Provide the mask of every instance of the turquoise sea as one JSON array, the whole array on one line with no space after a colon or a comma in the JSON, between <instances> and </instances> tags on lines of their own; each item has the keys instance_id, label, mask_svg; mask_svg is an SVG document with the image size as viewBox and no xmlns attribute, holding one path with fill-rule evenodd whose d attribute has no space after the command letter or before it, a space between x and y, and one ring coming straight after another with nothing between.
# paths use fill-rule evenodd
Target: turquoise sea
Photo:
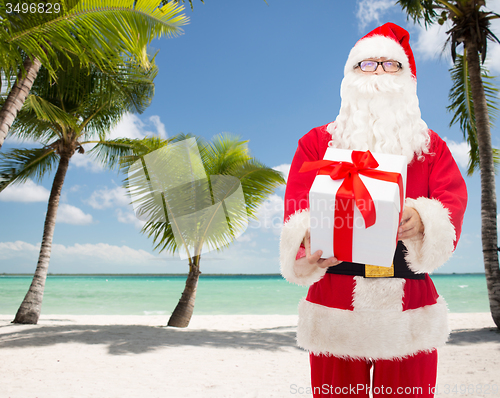
<instances>
[{"instance_id":1,"label":"turquoise sea","mask_svg":"<svg viewBox=\"0 0 500 398\"><path fill-rule=\"evenodd\" d=\"M42 314L99 315L124 315L171 314L184 288L185 276L145 275L63 275L49 275L46 284L42 310ZM196 299L195 314L296 314L299 300L306 295L307 289L289 283L277 275L241 275L221 276L201 275ZM433 275L432 278L439 292L447 301L451 312L489 312L486 284L484 274L454 274L452 275ZM15 314L32 280L32 276L0 275L0 314Z\"/></svg>"}]
</instances>

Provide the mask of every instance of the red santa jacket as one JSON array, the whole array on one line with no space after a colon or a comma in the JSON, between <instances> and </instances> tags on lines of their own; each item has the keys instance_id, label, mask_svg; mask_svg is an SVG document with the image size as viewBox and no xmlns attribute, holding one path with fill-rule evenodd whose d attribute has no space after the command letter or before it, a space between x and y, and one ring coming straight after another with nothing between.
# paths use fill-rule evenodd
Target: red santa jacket
<instances>
[{"instance_id":1,"label":"red santa jacket","mask_svg":"<svg viewBox=\"0 0 500 398\"><path fill-rule=\"evenodd\" d=\"M309 224L309 208L308 193L317 172L298 173L303 162L322 159L332 138L324 126L312 130L301 139L290 169L285 197L285 220L280 243L280 258L282 274L288 281L302 285L312 285L307 298L299 306L298 344L312 352L354 357L390 359L432 349L444 343L448 335L446 316L447 309L444 300L438 296L430 278L423 280L408 280L400 278L366 278L355 276L325 274L325 269L318 268L309 275L297 277L293 269L296 255ZM408 169L405 206L415 207L420 216L425 230L423 240L404 240L407 251L406 259L411 270L416 273L428 273L440 266L450 257L459 239L467 198L465 182L445 142L435 133L430 131L430 143L428 152L419 159L415 158L410 162Z\"/></svg>"}]
</instances>

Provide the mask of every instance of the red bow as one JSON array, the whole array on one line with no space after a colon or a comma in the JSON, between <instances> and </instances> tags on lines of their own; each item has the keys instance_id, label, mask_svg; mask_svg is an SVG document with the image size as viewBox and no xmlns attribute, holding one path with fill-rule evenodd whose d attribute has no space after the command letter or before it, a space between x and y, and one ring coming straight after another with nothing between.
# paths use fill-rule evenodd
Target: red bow
<instances>
[{"instance_id":1,"label":"red bow","mask_svg":"<svg viewBox=\"0 0 500 398\"><path fill-rule=\"evenodd\" d=\"M357 206L365 222L366 229L376 223L376 212L372 197L360 178L359 174L369 177L398 184L400 193L400 222L403 208L403 184L402 177L399 173L374 170L380 165L369 151L352 151L351 158L353 163L325 160L310 162L304 162L299 172L305 172L319 170L318 175L329 175L333 180L344 179L336 194L335 203L334 244L334 252L337 258L346 261L352 261L352 223L350 226L348 221L353 219L354 203Z\"/></svg>"}]
</instances>

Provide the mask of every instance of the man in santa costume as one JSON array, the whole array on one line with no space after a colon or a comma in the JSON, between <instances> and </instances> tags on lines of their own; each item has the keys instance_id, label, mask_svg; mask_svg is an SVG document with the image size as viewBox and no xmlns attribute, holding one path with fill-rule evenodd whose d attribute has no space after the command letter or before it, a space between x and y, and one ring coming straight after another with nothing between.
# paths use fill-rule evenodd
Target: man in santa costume
<instances>
[{"instance_id":1,"label":"man in santa costume","mask_svg":"<svg viewBox=\"0 0 500 398\"><path fill-rule=\"evenodd\" d=\"M348 57L341 87L342 104L338 117L330 124L315 128L300 139L290 170L285 197L285 215L280 247L281 273L291 283L310 286L307 297L299 303L298 345L310 352L311 380L314 397L347 396L368 397L371 389L372 397L390 396L433 397L437 374L437 347L442 346L448 338L447 307L444 299L439 296L428 274L448 260L459 239L467 198L465 182L446 144L421 118L416 91L416 69L407 31L391 22L374 30L357 42ZM399 240L392 267L381 267L337 261L335 257L321 258L322 252L310 253L308 193L316 175L316 171L298 173L303 163L322 159L328 147L401 155L408 158L406 199L398 236Z\"/></svg>"}]
</instances>

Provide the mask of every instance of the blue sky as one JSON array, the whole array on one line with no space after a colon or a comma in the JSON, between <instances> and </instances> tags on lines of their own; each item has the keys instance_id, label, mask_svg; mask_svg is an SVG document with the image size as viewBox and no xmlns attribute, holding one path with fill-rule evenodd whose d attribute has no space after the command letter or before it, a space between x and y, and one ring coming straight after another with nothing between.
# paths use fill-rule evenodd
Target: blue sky
<instances>
[{"instance_id":1,"label":"blue sky","mask_svg":"<svg viewBox=\"0 0 500 398\"><path fill-rule=\"evenodd\" d=\"M446 28L437 26L428 31L408 21L393 1L330 1L264 0L206 0L204 4L194 0L195 11L185 10L190 19L181 36L154 41L152 51L159 50L156 60L159 67L155 97L150 107L141 115L128 114L110 133L111 137L141 137L154 134L169 138L182 131L209 138L221 133L231 133L248 141L253 156L269 166L286 172L295 152L298 139L312 128L334 121L340 106L340 85L348 53L358 39L378 25L390 21L405 27L410 33L417 66L418 91L423 118L431 128L447 141L463 172L466 164L467 149L458 126L449 127L450 115L446 110L451 83L448 70L451 66L449 51L442 52ZM115 172L105 171L85 156L75 154L65 182L55 232L49 273L186 273L188 265L176 255L153 252L151 241L140 233L141 222L135 217L121 186L122 176ZM32 273L36 266L48 196L53 174L42 180L11 187L0 193L2 224L0 231L0 273ZM284 188L280 188L261 208L258 220L251 222L246 232L228 249L204 255L200 261L203 273L279 273L278 250L282 219ZM465 178L469 191L469 204L465 217L463 234L455 254L438 272L483 272L480 236L480 180L478 175ZM500 74L500 46L490 44L488 63L492 75ZM8 139L1 150L28 145ZM488 0L489 9L500 11L500 1ZM492 132L494 147L500 147L497 127ZM494 32L500 35L500 26L493 25Z\"/></svg>"}]
</instances>

